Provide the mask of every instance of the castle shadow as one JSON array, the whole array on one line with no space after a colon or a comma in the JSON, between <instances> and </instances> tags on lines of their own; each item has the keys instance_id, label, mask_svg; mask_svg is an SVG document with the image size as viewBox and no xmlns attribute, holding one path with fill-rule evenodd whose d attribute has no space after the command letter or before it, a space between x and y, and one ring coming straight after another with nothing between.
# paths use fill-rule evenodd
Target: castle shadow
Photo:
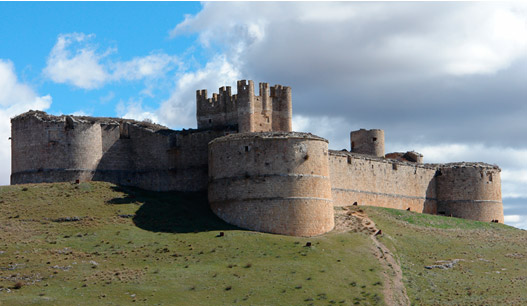
<instances>
[{"instance_id":1,"label":"castle shadow","mask_svg":"<svg viewBox=\"0 0 527 306\"><path fill-rule=\"evenodd\" d=\"M224 230L233 230L238 228L225 222L216 216L211 210L209 206L206 193L202 192L156 192L143 190L139 188L116 186L112 189L126 194L125 198L114 198L107 203L114 205L137 203L143 203L136 213L132 220L136 226L142 229L154 232L183 233Z\"/></svg>"}]
</instances>

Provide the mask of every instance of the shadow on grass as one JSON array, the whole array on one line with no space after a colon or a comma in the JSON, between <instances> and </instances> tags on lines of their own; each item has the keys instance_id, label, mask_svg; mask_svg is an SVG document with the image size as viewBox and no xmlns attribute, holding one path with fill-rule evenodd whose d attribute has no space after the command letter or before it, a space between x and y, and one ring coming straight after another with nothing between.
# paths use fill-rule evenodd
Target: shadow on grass
<instances>
[{"instance_id":1,"label":"shadow on grass","mask_svg":"<svg viewBox=\"0 0 527 306\"><path fill-rule=\"evenodd\" d=\"M112 188L116 191L125 193L126 197L112 199L107 203L117 205L122 204L143 203L133 218L135 225L142 229L154 232L187 233L220 230L232 230L238 228L225 222L216 216L211 210L208 203L206 192L160 192L146 191L138 188L128 187L116 186Z\"/></svg>"}]
</instances>

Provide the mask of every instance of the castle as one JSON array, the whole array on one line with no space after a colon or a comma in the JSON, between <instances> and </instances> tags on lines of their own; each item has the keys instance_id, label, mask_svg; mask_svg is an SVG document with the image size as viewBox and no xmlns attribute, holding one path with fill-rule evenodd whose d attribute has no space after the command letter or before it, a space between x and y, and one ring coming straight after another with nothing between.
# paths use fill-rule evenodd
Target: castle
<instances>
[{"instance_id":1,"label":"castle","mask_svg":"<svg viewBox=\"0 0 527 306\"><path fill-rule=\"evenodd\" d=\"M12 119L12 165L11 184L97 180L158 191L207 191L211 209L226 222L251 230L290 235L311 236L329 232L334 226L334 206L359 205L378 206L492 222L503 222L503 207L501 197L500 169L496 166L482 163L425 164L421 154L414 152L384 154L384 132L380 130L359 130L350 132L351 152L330 150L326 139L308 133L292 132L292 93L290 87L260 83L259 96L255 94L253 81L237 81L237 94L233 95L230 87L223 87L209 99L206 90L197 90L197 129L175 131L153 123L116 118L101 118L81 116L54 116L38 111L30 111Z\"/></svg>"}]
</instances>

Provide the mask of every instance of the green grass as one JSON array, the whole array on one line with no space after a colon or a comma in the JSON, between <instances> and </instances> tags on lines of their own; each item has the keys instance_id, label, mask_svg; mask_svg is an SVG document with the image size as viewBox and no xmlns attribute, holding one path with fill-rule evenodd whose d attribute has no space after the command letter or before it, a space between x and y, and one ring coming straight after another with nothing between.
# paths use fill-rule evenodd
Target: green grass
<instances>
[{"instance_id":1,"label":"green grass","mask_svg":"<svg viewBox=\"0 0 527 306\"><path fill-rule=\"evenodd\" d=\"M527 305L527 237L526 232L502 224L488 223L381 208L368 207L364 209L384 233L380 240L395 252L400 261L408 294L413 304L419 305ZM436 264L435 261L461 259L452 269L426 269L425 266Z\"/></svg>"},{"instance_id":2,"label":"green grass","mask_svg":"<svg viewBox=\"0 0 527 306\"><path fill-rule=\"evenodd\" d=\"M373 254L371 238L361 232L333 233L311 238L302 238L246 231L227 224L216 217L209 209L205 195L198 193L156 193L99 182L77 184L64 183L8 186L0 188L0 305L124 305L128 304L165 305L383 305L381 266ZM391 249L400 262L408 295L413 305L527 305L527 235L525 231L502 225L374 207L361 207L384 233L376 238ZM425 269L438 261L460 259L451 269Z\"/></svg>"},{"instance_id":3,"label":"green grass","mask_svg":"<svg viewBox=\"0 0 527 306\"><path fill-rule=\"evenodd\" d=\"M77 185L68 183L25 185L0 187L0 305L92 305L96 304L119 305L127 304L164 305L374 305L383 303L381 272L377 261L371 251L371 241L367 235L358 233L334 233L312 238L301 238L245 231L227 224L213 215L207 205L206 196L198 193L155 193L132 188L124 188L101 182L91 182ZM312 243L311 247L305 247L307 241Z\"/></svg>"}]
</instances>

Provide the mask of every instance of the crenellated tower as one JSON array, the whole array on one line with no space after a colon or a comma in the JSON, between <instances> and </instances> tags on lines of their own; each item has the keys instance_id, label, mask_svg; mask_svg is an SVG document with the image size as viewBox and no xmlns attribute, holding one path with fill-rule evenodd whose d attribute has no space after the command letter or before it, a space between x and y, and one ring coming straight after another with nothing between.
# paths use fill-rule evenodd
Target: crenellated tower
<instances>
[{"instance_id":1,"label":"crenellated tower","mask_svg":"<svg viewBox=\"0 0 527 306\"><path fill-rule=\"evenodd\" d=\"M269 87L269 83L259 83L259 95L255 95L254 82L250 80L241 80L237 82L237 94L231 95L231 87L221 87L218 94L214 93L211 98L207 98L207 90L198 90L196 94L197 112L197 121L199 129L208 128L214 128L238 125L238 132L292 131L292 96L290 87L279 85Z\"/></svg>"}]
</instances>

